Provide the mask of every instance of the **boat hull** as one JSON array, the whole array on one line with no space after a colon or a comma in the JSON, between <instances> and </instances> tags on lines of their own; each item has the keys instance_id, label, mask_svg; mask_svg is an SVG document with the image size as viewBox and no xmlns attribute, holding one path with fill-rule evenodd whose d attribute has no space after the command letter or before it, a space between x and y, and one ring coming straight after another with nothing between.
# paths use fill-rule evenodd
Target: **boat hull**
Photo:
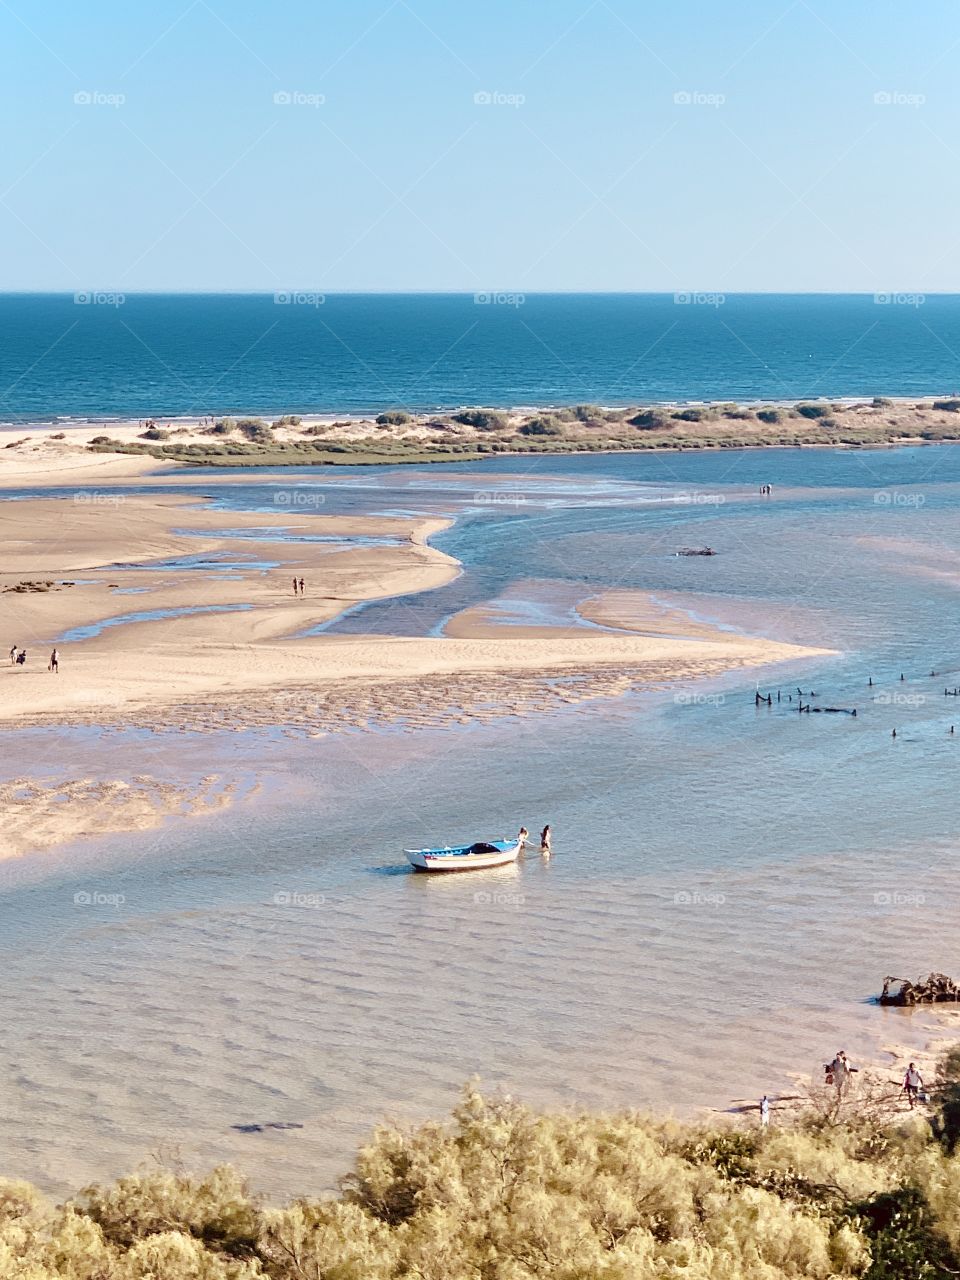
<instances>
[{"instance_id":1,"label":"boat hull","mask_svg":"<svg viewBox=\"0 0 960 1280\"><path fill-rule=\"evenodd\" d=\"M472 845L439 849L403 850L415 871L446 873L493 868L515 862L522 848L521 840L489 842L496 848L489 852L471 853Z\"/></svg>"}]
</instances>

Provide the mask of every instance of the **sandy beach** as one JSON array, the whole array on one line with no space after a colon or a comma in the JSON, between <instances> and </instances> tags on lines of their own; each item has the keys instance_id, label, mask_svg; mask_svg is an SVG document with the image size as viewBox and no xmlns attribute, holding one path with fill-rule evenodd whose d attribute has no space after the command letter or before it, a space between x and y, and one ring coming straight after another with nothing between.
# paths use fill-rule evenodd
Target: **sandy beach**
<instances>
[{"instance_id":1,"label":"sandy beach","mask_svg":"<svg viewBox=\"0 0 960 1280\"><path fill-rule=\"evenodd\" d=\"M459 575L457 561L428 544L431 536L448 526L448 520L333 516L280 506L276 513L231 513L175 490L177 477L167 474L155 495L131 495L108 489L5 503L0 511L6 553L0 584L4 644L27 652L26 662L0 664L0 721L9 727L93 725L187 732L272 729L312 737L389 725L409 731L530 715L825 652L713 627L640 592L609 592L582 600L578 626L507 627L486 609L467 609L451 618L442 636L323 635L322 626L359 603L436 589ZM30 790L28 779L9 780L0 802L12 817L0 848L6 855L97 832L138 827L172 813L204 812L208 807L147 778L98 779L98 791L79 776ZM75 459L44 452L43 459L2 456L6 485L32 485L42 471L49 483L76 484ZM59 673L47 669L52 647L59 649ZM111 480L120 480L116 459L105 459Z\"/></svg>"},{"instance_id":2,"label":"sandy beach","mask_svg":"<svg viewBox=\"0 0 960 1280\"><path fill-rule=\"evenodd\" d=\"M726 403L692 402L613 408L595 405L420 413L338 417L332 414L287 415L276 419L179 417L9 426L0 432L0 489L28 482L37 487L51 487L70 475L74 482L108 484L153 472L148 483L161 483L156 473L174 472L191 464L274 466L390 462L452 462L505 454L682 450L686 448L873 447L960 440L959 401L928 396L919 401L912 398L803 402Z\"/></svg>"}]
</instances>

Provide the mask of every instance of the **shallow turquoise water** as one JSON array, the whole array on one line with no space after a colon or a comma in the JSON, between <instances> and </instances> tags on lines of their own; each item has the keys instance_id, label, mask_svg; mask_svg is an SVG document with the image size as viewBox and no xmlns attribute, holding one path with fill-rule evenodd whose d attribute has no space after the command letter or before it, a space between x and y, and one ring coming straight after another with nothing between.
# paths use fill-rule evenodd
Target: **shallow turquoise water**
<instances>
[{"instance_id":1,"label":"shallow turquoise water","mask_svg":"<svg viewBox=\"0 0 960 1280\"><path fill-rule=\"evenodd\" d=\"M437 592L358 610L338 628L432 632L455 610L485 600L625 586L660 591L728 625L838 652L759 676L781 703L754 706L755 674L591 705L555 715L416 734L354 732L319 740L268 735L107 735L103 766L178 778L217 772L263 783L259 797L217 817L5 866L0 891L0 1084L6 1100L3 1132L11 1169L59 1188L129 1167L160 1143L177 1143L192 1160L234 1159L268 1189L295 1193L331 1183L370 1124L385 1113L413 1118L444 1111L471 1074L538 1102L687 1108L789 1089L792 1069L812 1071L842 1044L852 1056L878 1058L886 1042L924 1043L929 1019L882 1011L867 1002L887 973L959 972L957 865L960 703L942 692L960 683L960 449L935 448L861 453L802 451L499 461L493 466L294 476L283 483L324 499L323 513L448 512L458 519L436 542L464 562L461 578ZM447 882L408 874L401 848L513 831L553 824L555 857ZM11 735L7 772L76 771L90 733ZM275 484L220 491L211 473L199 483L231 508L276 510ZM858 717L796 714L797 688L821 705L857 707ZM303 1123L303 1130L251 1136L231 1126L271 1120ZM709 560L677 557L677 547L709 542L719 553Z\"/></svg>"}]
</instances>

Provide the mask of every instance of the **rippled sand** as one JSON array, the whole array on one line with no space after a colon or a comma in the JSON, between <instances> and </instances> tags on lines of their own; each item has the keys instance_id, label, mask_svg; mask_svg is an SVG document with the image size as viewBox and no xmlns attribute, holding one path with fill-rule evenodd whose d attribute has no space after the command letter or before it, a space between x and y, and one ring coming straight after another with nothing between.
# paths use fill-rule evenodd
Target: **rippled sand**
<instances>
[{"instance_id":1,"label":"rippled sand","mask_svg":"<svg viewBox=\"0 0 960 1280\"><path fill-rule=\"evenodd\" d=\"M12 960L0 999L7 1035L0 1076L5 1098L5 1147L19 1174L59 1189L123 1171L150 1152L173 1145L189 1163L228 1159L253 1172L257 1184L279 1195L318 1190L347 1169L354 1147L378 1117L419 1118L445 1111L469 1076L543 1103L690 1109L792 1090L791 1070L807 1066L812 1073L841 1045L854 1059L877 1056L885 1039L916 1045L930 1037L932 1020L859 1003L894 957L907 957L915 944L918 911L873 911L868 935L855 928L873 897L858 868L841 856L787 869L742 868L698 876L649 864L641 848L636 871L583 877L583 852L598 870L606 831L595 853L559 847L549 864L530 856L520 869L441 880L365 873L352 850L307 874L282 870L282 849L264 850L280 890L212 908L201 899L144 914L136 878L87 874L93 894L123 885L128 900L121 907L63 904L47 938L49 950ZM951 927L953 877L945 870L925 877L924 929ZM902 854L888 854L876 875L905 874ZM240 1128L273 1123L304 1127L243 1133ZM70 976L51 983L50 965Z\"/></svg>"}]
</instances>

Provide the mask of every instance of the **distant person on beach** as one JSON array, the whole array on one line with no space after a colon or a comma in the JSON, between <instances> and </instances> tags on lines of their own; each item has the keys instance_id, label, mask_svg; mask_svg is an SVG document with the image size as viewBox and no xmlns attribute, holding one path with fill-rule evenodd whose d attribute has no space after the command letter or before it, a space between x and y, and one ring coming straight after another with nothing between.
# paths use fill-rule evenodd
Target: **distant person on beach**
<instances>
[{"instance_id":1,"label":"distant person on beach","mask_svg":"<svg viewBox=\"0 0 960 1280\"><path fill-rule=\"evenodd\" d=\"M58 650L54 647L51 653L48 669L54 673L58 673L59 669L59 659Z\"/></svg>"},{"instance_id":2,"label":"distant person on beach","mask_svg":"<svg viewBox=\"0 0 960 1280\"><path fill-rule=\"evenodd\" d=\"M25 665L26 659L26 649L20 651L17 655L16 660L17 664L22 666Z\"/></svg>"},{"instance_id":3,"label":"distant person on beach","mask_svg":"<svg viewBox=\"0 0 960 1280\"><path fill-rule=\"evenodd\" d=\"M767 1095L764 1095L761 1100L759 1109L760 1117L760 1124L763 1129L769 1126L769 1101Z\"/></svg>"},{"instance_id":4,"label":"distant person on beach","mask_svg":"<svg viewBox=\"0 0 960 1280\"><path fill-rule=\"evenodd\" d=\"M293 593L296 597L298 593L298 582L295 576L292 580L293 589Z\"/></svg>"},{"instance_id":5,"label":"distant person on beach","mask_svg":"<svg viewBox=\"0 0 960 1280\"><path fill-rule=\"evenodd\" d=\"M301 596L305 595L304 594L304 589L305 585L304 580L302 577L299 580L299 591Z\"/></svg>"},{"instance_id":6,"label":"distant person on beach","mask_svg":"<svg viewBox=\"0 0 960 1280\"><path fill-rule=\"evenodd\" d=\"M517 839L522 847L526 843L529 833L525 827L521 826Z\"/></svg>"},{"instance_id":7,"label":"distant person on beach","mask_svg":"<svg viewBox=\"0 0 960 1280\"><path fill-rule=\"evenodd\" d=\"M11 648L9 656L10 656L10 661L12 665L16 664L18 650L16 645L14 644Z\"/></svg>"},{"instance_id":8,"label":"distant person on beach","mask_svg":"<svg viewBox=\"0 0 960 1280\"><path fill-rule=\"evenodd\" d=\"M923 1080L915 1064L911 1061L905 1074L903 1085L903 1090L906 1094L909 1103L910 1109L914 1109L915 1103L923 1087Z\"/></svg>"},{"instance_id":9,"label":"distant person on beach","mask_svg":"<svg viewBox=\"0 0 960 1280\"><path fill-rule=\"evenodd\" d=\"M540 838L540 852L545 855L551 854L551 828L547 824L542 830Z\"/></svg>"}]
</instances>

